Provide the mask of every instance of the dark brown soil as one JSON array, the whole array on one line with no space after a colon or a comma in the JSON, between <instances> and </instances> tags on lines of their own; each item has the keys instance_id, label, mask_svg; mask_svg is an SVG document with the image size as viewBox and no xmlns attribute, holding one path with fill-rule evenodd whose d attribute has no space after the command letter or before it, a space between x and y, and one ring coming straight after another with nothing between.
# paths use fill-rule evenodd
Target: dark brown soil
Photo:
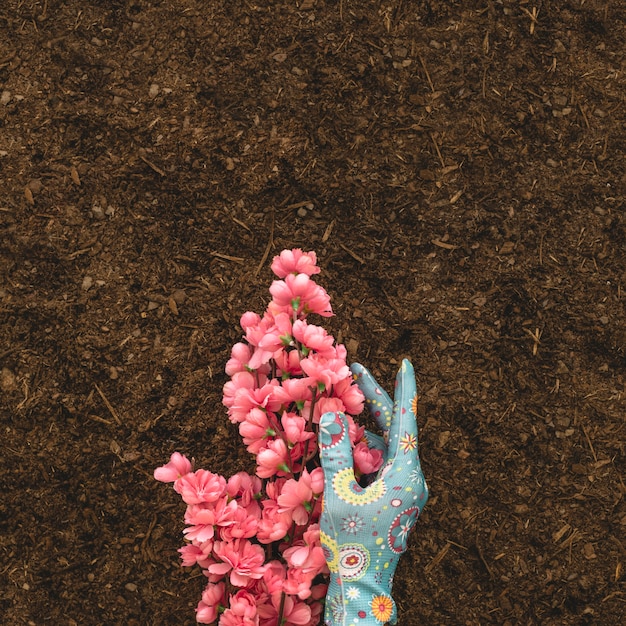
<instances>
[{"instance_id":1,"label":"dark brown soil","mask_svg":"<svg viewBox=\"0 0 626 626\"><path fill-rule=\"evenodd\" d=\"M337 314L326 327L381 379L391 384L401 357L413 359L421 392L421 453L432 496L399 567L395 587L401 626L452 624L624 624L626 619L626 314L626 191L626 8L623 2L568 0L5 0L0 8L0 408L3 440L0 462L0 623L5 624L192 624L203 581L200 571L180 569L176 550L182 542L183 506L171 489L154 481L151 472L176 450L195 457L197 465L230 474L251 464L221 404L222 373L243 312L266 308L270 258L284 248L315 249Z\"/></svg>"}]
</instances>

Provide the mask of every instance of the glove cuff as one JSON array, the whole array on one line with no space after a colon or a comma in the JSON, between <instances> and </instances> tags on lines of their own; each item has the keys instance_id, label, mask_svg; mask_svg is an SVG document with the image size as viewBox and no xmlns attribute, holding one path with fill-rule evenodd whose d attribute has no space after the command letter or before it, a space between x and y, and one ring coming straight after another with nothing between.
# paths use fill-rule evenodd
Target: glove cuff
<instances>
[{"instance_id":1,"label":"glove cuff","mask_svg":"<svg viewBox=\"0 0 626 626\"><path fill-rule=\"evenodd\" d=\"M364 579L355 582L342 580L337 574L331 576L331 581L326 595L325 614L324 626L382 626L387 623L395 624L397 620L397 612L395 603L391 595L391 579L388 588L385 584L380 585L370 580Z\"/></svg>"}]
</instances>

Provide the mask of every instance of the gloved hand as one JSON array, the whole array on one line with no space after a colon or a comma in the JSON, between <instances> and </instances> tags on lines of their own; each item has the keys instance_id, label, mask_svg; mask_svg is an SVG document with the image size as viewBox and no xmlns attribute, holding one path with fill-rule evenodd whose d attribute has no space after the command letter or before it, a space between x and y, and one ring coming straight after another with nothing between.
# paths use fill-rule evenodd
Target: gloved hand
<instances>
[{"instance_id":1,"label":"gloved hand","mask_svg":"<svg viewBox=\"0 0 626 626\"><path fill-rule=\"evenodd\" d=\"M321 418L319 426L320 457L325 479L323 512L321 518L321 540L330 572L330 582L326 598L325 621L326 626L379 626L388 622L395 624L397 620L396 606L391 596L393 577L400 555L407 549L407 536L428 498L428 489L421 470L417 447L417 398L413 366L404 359L396 380L393 406L389 397L379 386L368 370L358 364L353 364L351 369L377 423L383 432L383 439L377 442L383 450L384 461L373 482L364 488L356 482L353 469L353 460L346 418L342 413L325 413Z\"/></svg>"}]
</instances>

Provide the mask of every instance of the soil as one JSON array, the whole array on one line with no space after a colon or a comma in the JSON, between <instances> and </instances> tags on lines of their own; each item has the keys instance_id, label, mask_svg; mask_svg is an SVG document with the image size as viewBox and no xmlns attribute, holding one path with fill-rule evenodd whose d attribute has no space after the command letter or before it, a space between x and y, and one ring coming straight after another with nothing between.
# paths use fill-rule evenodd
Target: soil
<instances>
[{"instance_id":1,"label":"soil","mask_svg":"<svg viewBox=\"0 0 626 626\"><path fill-rule=\"evenodd\" d=\"M179 565L183 506L176 494L151 475L176 450L196 458L196 465L229 475L252 465L220 402L226 364L242 312L266 308L272 255L292 246L316 251L336 315L325 326L389 388L402 357L414 361L420 393L420 448L431 497L399 566L394 587L401 626L449 624L623 624L626 620L626 315L626 217L626 8L622 2L570 0L255 0L5 0L0 9L0 413L3 437L0 465L0 617L1 624L192 624L204 577Z\"/></svg>"}]
</instances>

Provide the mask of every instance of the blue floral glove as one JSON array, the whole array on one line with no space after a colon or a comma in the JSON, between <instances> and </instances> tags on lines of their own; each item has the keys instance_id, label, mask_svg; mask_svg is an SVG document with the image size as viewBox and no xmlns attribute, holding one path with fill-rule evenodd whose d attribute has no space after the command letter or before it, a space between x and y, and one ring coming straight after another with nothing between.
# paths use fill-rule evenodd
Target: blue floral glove
<instances>
[{"instance_id":1,"label":"blue floral glove","mask_svg":"<svg viewBox=\"0 0 626 626\"><path fill-rule=\"evenodd\" d=\"M342 413L325 413L321 418L319 428L320 455L325 478L324 505L321 521L321 539L330 573L330 583L326 597L325 622L326 626L379 626L388 622L395 624L397 620L396 606L391 596L393 577L400 555L406 550L408 535L428 497L428 489L421 470L417 447L417 397L413 367L408 360L404 360L397 376L393 405L388 395L379 386L368 370L358 364L353 364L351 369L377 423L383 432L382 440L368 433L369 443L383 448L384 462L374 481L366 487L361 487L354 478L352 453L346 418Z\"/></svg>"}]
</instances>

